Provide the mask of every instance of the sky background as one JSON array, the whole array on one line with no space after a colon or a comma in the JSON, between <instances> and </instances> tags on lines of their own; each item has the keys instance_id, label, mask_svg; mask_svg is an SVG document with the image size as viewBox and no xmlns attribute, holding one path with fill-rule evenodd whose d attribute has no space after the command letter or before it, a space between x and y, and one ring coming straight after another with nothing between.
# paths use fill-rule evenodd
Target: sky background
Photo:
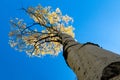
<instances>
[{"instance_id":1,"label":"sky background","mask_svg":"<svg viewBox=\"0 0 120 80\"><path fill-rule=\"evenodd\" d=\"M29 18L24 12L19 10L22 6L26 8L30 6L36 6L40 4L44 6L52 6L53 9L60 8L63 14L67 14L73 18L74 20L73 26L75 27L75 38L78 42L82 43L89 42L97 43L98 44L105 49L109 50L116 53L120 53L120 0L2 0L0 3L0 28L1 26L0 36L0 80L75 80L76 78L75 74L73 72L66 64L61 52L57 57L51 56L47 56L40 58L36 58L38 57L31 58L24 53L26 52L19 52L15 50L8 45L8 34L10 30L10 26L9 22L10 18L15 17L22 18L26 20L30 19Z\"/></svg>"}]
</instances>

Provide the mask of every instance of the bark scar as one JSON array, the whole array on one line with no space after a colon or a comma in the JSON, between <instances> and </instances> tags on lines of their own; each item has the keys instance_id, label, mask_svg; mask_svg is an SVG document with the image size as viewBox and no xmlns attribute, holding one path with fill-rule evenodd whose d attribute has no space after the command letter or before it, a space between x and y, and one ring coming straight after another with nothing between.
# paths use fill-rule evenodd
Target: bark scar
<instances>
[{"instance_id":1,"label":"bark scar","mask_svg":"<svg viewBox=\"0 0 120 80\"><path fill-rule=\"evenodd\" d=\"M120 62L114 62L112 63L106 67L104 69L102 75L101 80L108 80L117 76L120 74Z\"/></svg>"}]
</instances>

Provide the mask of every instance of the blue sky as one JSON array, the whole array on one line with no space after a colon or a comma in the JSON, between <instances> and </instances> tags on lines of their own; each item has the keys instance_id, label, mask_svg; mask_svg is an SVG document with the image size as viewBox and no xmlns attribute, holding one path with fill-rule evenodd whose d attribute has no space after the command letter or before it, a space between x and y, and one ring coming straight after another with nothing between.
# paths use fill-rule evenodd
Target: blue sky
<instances>
[{"instance_id":1,"label":"blue sky","mask_svg":"<svg viewBox=\"0 0 120 80\"><path fill-rule=\"evenodd\" d=\"M120 53L120 0L2 0L0 4L0 24L1 28L0 35L1 38L0 43L0 80L75 80L76 77L72 70L67 66L63 58L62 53L60 53L58 57L50 56L46 56L42 58L38 58L34 57L35 58L30 58L23 52L19 52L15 50L8 45L8 39L9 41L8 35L10 28L10 26L9 21L11 17L25 18L24 19L28 20L29 18L23 11L17 10L22 6L26 8L26 7L31 6L37 6L39 3L44 6L52 6L53 9L59 7L63 13L63 14L67 14L72 17L73 17L74 21L73 26L75 27L75 31L74 31L76 35L75 38L81 43L90 42L97 43L102 47L105 49L112 51L116 53Z\"/></svg>"}]
</instances>

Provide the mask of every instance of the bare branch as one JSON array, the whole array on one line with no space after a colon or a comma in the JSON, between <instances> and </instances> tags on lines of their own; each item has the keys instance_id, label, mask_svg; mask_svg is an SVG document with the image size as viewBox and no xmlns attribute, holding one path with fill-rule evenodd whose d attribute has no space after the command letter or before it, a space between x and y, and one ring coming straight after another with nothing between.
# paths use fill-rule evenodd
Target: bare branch
<instances>
[{"instance_id":1,"label":"bare branch","mask_svg":"<svg viewBox=\"0 0 120 80\"><path fill-rule=\"evenodd\" d=\"M43 15L39 16L40 14L39 15L36 13L30 12L24 8L22 8L25 12L32 15L36 17L39 22L40 23L36 23L39 24L41 26L45 27L47 30L52 29L57 32L58 32L57 29L54 29L54 26L49 23L45 18ZM40 20L41 19L41 21L44 21L46 20L47 23L51 25L52 26L46 26L46 25L41 23ZM41 17L41 16L42 16L43 17ZM44 22L44 23L45 23L46 22Z\"/></svg>"},{"instance_id":2,"label":"bare branch","mask_svg":"<svg viewBox=\"0 0 120 80\"><path fill-rule=\"evenodd\" d=\"M33 23L33 24L29 26L24 29L23 29L22 33L27 29L29 29L35 25L38 25L38 23Z\"/></svg>"}]
</instances>

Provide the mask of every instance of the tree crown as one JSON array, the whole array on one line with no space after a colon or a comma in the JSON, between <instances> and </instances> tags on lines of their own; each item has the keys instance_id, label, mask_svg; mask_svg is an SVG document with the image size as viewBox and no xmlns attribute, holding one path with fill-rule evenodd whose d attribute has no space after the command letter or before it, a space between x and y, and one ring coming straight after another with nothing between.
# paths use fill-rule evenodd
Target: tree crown
<instances>
[{"instance_id":1,"label":"tree crown","mask_svg":"<svg viewBox=\"0 0 120 80\"><path fill-rule=\"evenodd\" d=\"M74 31L74 29L71 24L73 21L73 19L67 15L62 15L62 13L59 8L53 11L50 6L46 7L44 7L40 5L36 6L38 7L28 7L27 9L23 8L21 9L23 10L33 19L33 23L31 25L27 25L24 21L23 19L17 19L19 18L12 19L10 20L11 28L10 27L11 31L9 33L10 41L9 39L9 44L17 50L21 51L25 51L29 56L39 56L47 54L55 55L59 55L58 54L62 49L61 38L57 35L60 33L64 33L68 34L73 37L74 37L73 29Z\"/></svg>"}]
</instances>

